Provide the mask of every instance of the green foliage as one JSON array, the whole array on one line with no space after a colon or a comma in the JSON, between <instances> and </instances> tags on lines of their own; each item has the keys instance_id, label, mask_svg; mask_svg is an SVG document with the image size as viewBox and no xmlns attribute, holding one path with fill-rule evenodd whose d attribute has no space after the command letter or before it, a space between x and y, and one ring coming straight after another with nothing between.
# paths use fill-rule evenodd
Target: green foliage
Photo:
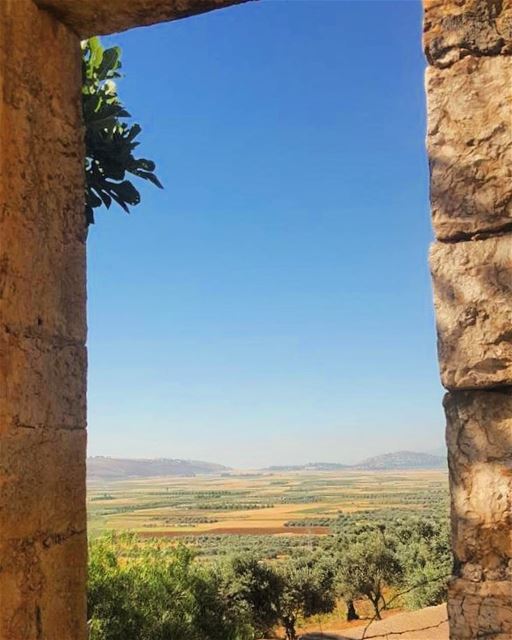
<instances>
[{"instance_id":1,"label":"green foliage","mask_svg":"<svg viewBox=\"0 0 512 640\"><path fill-rule=\"evenodd\" d=\"M198 640L253 640L253 633L244 610L238 608L224 597L219 576L194 562L193 553L182 545L164 552L154 545L145 545L133 559L124 557L124 552L133 550L134 540L126 536L119 538L104 538L91 544L89 565L88 614L90 629L90 640Z\"/></svg>"},{"instance_id":2,"label":"green foliage","mask_svg":"<svg viewBox=\"0 0 512 640\"><path fill-rule=\"evenodd\" d=\"M396 552L393 541L386 537L383 530L369 532L358 537L356 542L351 542L346 539L342 541L342 549L339 560L338 585L340 592L347 602L352 601L360 597L367 597L374 607L376 619L381 619L380 611L387 605L384 596L384 589L388 586L397 586L401 584L403 576L403 567Z\"/></svg>"},{"instance_id":3,"label":"green foliage","mask_svg":"<svg viewBox=\"0 0 512 640\"><path fill-rule=\"evenodd\" d=\"M338 566L337 581L338 591L348 604L362 597L368 598L373 604L376 617L380 616L381 609L387 607L384 597L384 588L400 588L404 595L398 601L412 609L435 605L446 601L447 591L447 579L450 573L452 559L448 519L442 512L427 519L410 516L387 523L369 522L359 525L351 523L337 536L335 546L338 550Z\"/></svg>"},{"instance_id":4,"label":"green foliage","mask_svg":"<svg viewBox=\"0 0 512 640\"><path fill-rule=\"evenodd\" d=\"M119 47L104 49L97 37L82 41L82 73L83 77L82 94L86 155L85 169L86 175L85 211L87 224L94 223L94 209L103 205L109 208L113 201L128 213L129 207L140 203L140 194L131 181L126 179L126 173L151 182L162 189L162 186L155 174L155 163L143 158L135 158L133 152L139 143L136 139L141 131L139 124L128 124L122 120L131 117L119 99L115 80L121 77L121 52Z\"/></svg>"},{"instance_id":5,"label":"green foliage","mask_svg":"<svg viewBox=\"0 0 512 640\"><path fill-rule=\"evenodd\" d=\"M289 560L280 571L282 583L279 601L279 618L284 627L287 640L297 640L296 626L299 619L319 614L332 612L336 605L336 601L334 589L334 568L322 557L311 555Z\"/></svg>"},{"instance_id":6,"label":"green foliage","mask_svg":"<svg viewBox=\"0 0 512 640\"><path fill-rule=\"evenodd\" d=\"M247 553L245 554L232 556L226 564L224 570L224 578L226 586L226 591L229 595L232 602L236 602L241 609L245 607L249 615L251 624L257 637L269 636L279 619L279 602L282 592L282 583L279 577L272 567L258 559L255 555Z\"/></svg>"},{"instance_id":7,"label":"green foliage","mask_svg":"<svg viewBox=\"0 0 512 640\"><path fill-rule=\"evenodd\" d=\"M398 523L395 532L398 542L398 548L405 572L404 579L406 589L405 603L410 608L420 608L439 604L446 601L447 595L447 582L446 578L451 572L452 556L450 540L449 524L447 519L415 520L411 519L407 522Z\"/></svg>"},{"instance_id":8,"label":"green foliage","mask_svg":"<svg viewBox=\"0 0 512 640\"><path fill-rule=\"evenodd\" d=\"M155 535L154 539L130 537L104 538L91 543L89 609L91 640L255 640L275 636L283 628L289 640L296 636L296 628L310 617L330 613L340 597L346 601L347 617L365 613L362 600L372 603L377 618L383 608L402 607L416 608L440 603L446 600L446 577L450 574L451 554L445 492L428 494L423 489L415 494L402 492L401 497L415 506L414 510L386 497L390 505L345 512L306 507L303 520L294 521L295 526L315 526L323 517L331 532L324 536L226 535L207 533L176 538ZM119 503L119 490L97 491L90 508L96 514L159 509L143 519L146 527L182 524L188 526L217 520L215 511L196 510L198 505L255 505L278 503L282 495L263 492L250 493L242 489L218 490L177 489L171 492L167 489L145 493L144 499L125 505ZM302 498L309 495L304 487L292 486L289 491ZM324 479L314 479L327 502ZM368 501L377 502L369 492Z\"/></svg>"}]
</instances>

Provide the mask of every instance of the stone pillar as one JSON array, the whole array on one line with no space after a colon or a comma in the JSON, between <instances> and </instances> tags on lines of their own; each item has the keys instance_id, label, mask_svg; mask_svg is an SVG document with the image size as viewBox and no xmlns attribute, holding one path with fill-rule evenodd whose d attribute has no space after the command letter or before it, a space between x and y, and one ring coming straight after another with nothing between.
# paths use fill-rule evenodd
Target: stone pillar
<instances>
[{"instance_id":1,"label":"stone pillar","mask_svg":"<svg viewBox=\"0 0 512 640\"><path fill-rule=\"evenodd\" d=\"M512 164L512 0L425 0L425 48L429 66L426 80L429 110L427 142L430 162L432 219L436 238L430 256L436 309L439 359L443 385L449 390L445 398L451 498L452 537L454 568L449 587L448 605L451 640L468 640L485 637L500 640L512 639Z\"/></svg>"},{"instance_id":2,"label":"stone pillar","mask_svg":"<svg viewBox=\"0 0 512 640\"><path fill-rule=\"evenodd\" d=\"M86 409L85 232L83 208L83 151L81 117L81 81L79 41L74 32L28 0L0 0L0 618L0 640L84 640L86 636L86 536L85 481Z\"/></svg>"}]
</instances>

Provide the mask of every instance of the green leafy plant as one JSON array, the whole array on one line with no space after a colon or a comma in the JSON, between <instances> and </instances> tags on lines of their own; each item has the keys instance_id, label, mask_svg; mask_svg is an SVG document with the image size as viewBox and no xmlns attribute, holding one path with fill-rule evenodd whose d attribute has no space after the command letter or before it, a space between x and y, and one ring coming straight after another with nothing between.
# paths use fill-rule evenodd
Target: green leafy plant
<instances>
[{"instance_id":1,"label":"green leafy plant","mask_svg":"<svg viewBox=\"0 0 512 640\"><path fill-rule=\"evenodd\" d=\"M121 78L121 51L119 47L104 49L99 39L95 37L82 42L82 72L83 76L82 93L83 114L85 127L85 169L86 177L85 212L87 224L94 223L94 209L103 206L109 209L113 201L128 213L129 207L140 203L140 193L131 181L125 178L127 173L151 182L158 187L163 188L155 173L155 162L142 158L137 158L132 154L140 142L136 140L142 129L137 123L129 124L124 120L131 117L121 102L117 93L116 79Z\"/></svg>"}]
</instances>

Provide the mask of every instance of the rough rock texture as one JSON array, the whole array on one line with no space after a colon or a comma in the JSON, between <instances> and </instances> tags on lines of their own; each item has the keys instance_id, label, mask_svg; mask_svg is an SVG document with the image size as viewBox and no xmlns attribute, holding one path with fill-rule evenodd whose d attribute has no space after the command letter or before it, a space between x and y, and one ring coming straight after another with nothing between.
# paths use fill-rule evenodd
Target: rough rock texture
<instances>
[{"instance_id":1,"label":"rough rock texture","mask_svg":"<svg viewBox=\"0 0 512 640\"><path fill-rule=\"evenodd\" d=\"M446 434L451 487L453 548L457 576L472 582L487 581L503 581L512 579L512 390L508 388L502 391L456 392L447 394L444 401L447 423Z\"/></svg>"},{"instance_id":2,"label":"rough rock texture","mask_svg":"<svg viewBox=\"0 0 512 640\"><path fill-rule=\"evenodd\" d=\"M427 72L428 114L428 133L427 142L431 172L431 197L433 226L438 239L454 239L488 233L512 226L512 57L501 56L492 58L466 58L447 69L429 68Z\"/></svg>"},{"instance_id":3,"label":"rough rock texture","mask_svg":"<svg viewBox=\"0 0 512 640\"><path fill-rule=\"evenodd\" d=\"M5 640L84 640L86 636L85 584L86 572L85 455L86 387L85 248L79 42L75 34L28 0L1 0L0 5L0 213L0 639Z\"/></svg>"},{"instance_id":4,"label":"rough rock texture","mask_svg":"<svg viewBox=\"0 0 512 640\"><path fill-rule=\"evenodd\" d=\"M483 56L512 53L512 3L508 0L424 0L425 15L424 22L424 47L429 64L446 67L468 55Z\"/></svg>"},{"instance_id":5,"label":"rough rock texture","mask_svg":"<svg viewBox=\"0 0 512 640\"><path fill-rule=\"evenodd\" d=\"M498 581L478 583L462 579L453 579L449 585L448 610L450 622L450 640L477 640L488 638L495 640L510 640L512 633L512 585L511 581L498 582Z\"/></svg>"},{"instance_id":6,"label":"rough rock texture","mask_svg":"<svg viewBox=\"0 0 512 640\"><path fill-rule=\"evenodd\" d=\"M445 399L450 474L454 575L449 588L448 605L451 640L472 640L489 637L500 640L512 639L512 237L512 0L425 0L424 43L429 66L426 79L429 124L427 139L431 176L431 197L433 228L439 241L432 248L430 262L432 271L437 323L439 360L443 385L453 390Z\"/></svg>"},{"instance_id":7,"label":"rough rock texture","mask_svg":"<svg viewBox=\"0 0 512 640\"><path fill-rule=\"evenodd\" d=\"M52 13L71 28L82 38L122 31L133 27L149 25L161 22L174 20L248 1L247 0L111 0L107 2L103 0L35 0L38 5Z\"/></svg>"},{"instance_id":8,"label":"rough rock texture","mask_svg":"<svg viewBox=\"0 0 512 640\"><path fill-rule=\"evenodd\" d=\"M454 244L436 243L431 250L430 261L433 280L438 338L438 352L443 385L449 389L482 388L512 384L512 235L507 235L476 241L459 242Z\"/></svg>"}]
</instances>

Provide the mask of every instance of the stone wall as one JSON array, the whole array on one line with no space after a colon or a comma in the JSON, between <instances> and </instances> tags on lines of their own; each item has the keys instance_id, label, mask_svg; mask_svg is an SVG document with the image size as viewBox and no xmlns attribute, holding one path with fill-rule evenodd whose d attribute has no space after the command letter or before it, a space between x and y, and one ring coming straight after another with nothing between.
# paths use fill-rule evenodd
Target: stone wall
<instances>
[{"instance_id":1,"label":"stone wall","mask_svg":"<svg viewBox=\"0 0 512 640\"><path fill-rule=\"evenodd\" d=\"M427 142L431 174L432 219L436 240L430 254L437 322L438 350L442 382L449 391L445 398L451 494L452 537L455 562L449 589L450 632L452 640L466 640L487 637L497 640L510 640L512 632L512 128L512 0L425 0L425 48L429 66L426 79L429 118Z\"/></svg>"},{"instance_id":2,"label":"stone wall","mask_svg":"<svg viewBox=\"0 0 512 640\"><path fill-rule=\"evenodd\" d=\"M86 419L85 232L83 210L83 156L80 108L80 57L78 37L182 17L244 0L112 0L107 13L101 0L0 0L0 375L0 640L85 640L86 523L85 504L85 425ZM452 503L452 525L455 562L448 600L452 640L484 638L511 640L512 628L512 166L512 0L425 0L425 41L429 111L428 145L431 171L432 214L436 240L431 253L442 381L449 391L445 400Z\"/></svg>"},{"instance_id":3,"label":"stone wall","mask_svg":"<svg viewBox=\"0 0 512 640\"><path fill-rule=\"evenodd\" d=\"M86 636L85 584L86 576L85 450L86 386L85 232L83 208L83 171L80 54L77 36L29 0L0 0L0 274L0 640L83 640Z\"/></svg>"}]
</instances>

